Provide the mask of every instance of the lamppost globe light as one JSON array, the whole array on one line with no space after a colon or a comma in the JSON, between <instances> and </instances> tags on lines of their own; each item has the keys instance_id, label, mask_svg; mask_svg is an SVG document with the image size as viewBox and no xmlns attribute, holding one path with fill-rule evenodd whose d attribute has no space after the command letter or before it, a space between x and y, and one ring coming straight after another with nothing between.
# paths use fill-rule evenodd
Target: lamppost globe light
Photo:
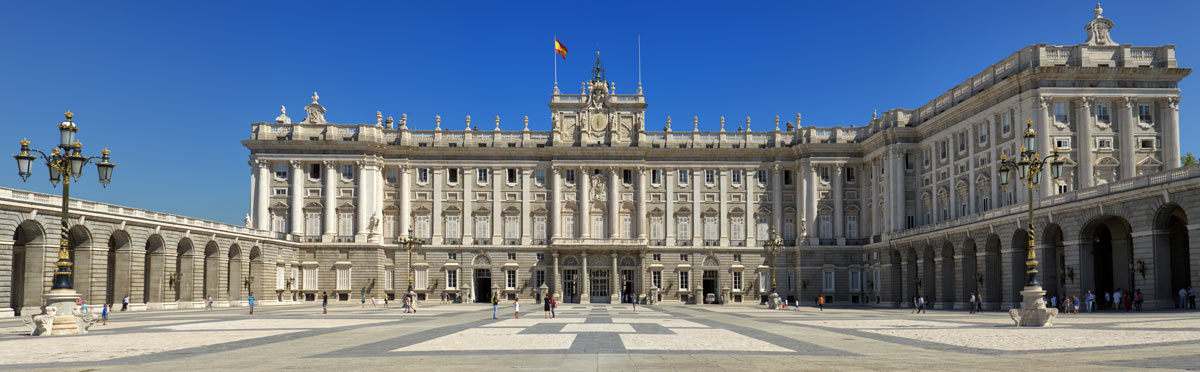
<instances>
[{"instance_id":1,"label":"lamppost globe light","mask_svg":"<svg viewBox=\"0 0 1200 372\"><path fill-rule=\"evenodd\" d=\"M1009 176L1010 168L1006 165L1001 165L998 171L1000 185L1006 188L1009 183Z\"/></svg>"},{"instance_id":2,"label":"lamppost globe light","mask_svg":"<svg viewBox=\"0 0 1200 372\"><path fill-rule=\"evenodd\" d=\"M1032 127L1032 121L1027 119L1027 128L1023 135L1025 151L1035 151L1036 141L1036 132Z\"/></svg>"},{"instance_id":3,"label":"lamppost globe light","mask_svg":"<svg viewBox=\"0 0 1200 372\"><path fill-rule=\"evenodd\" d=\"M1020 179L1026 179L1029 173L1030 161L1024 158L1017 162L1017 177Z\"/></svg>"},{"instance_id":4,"label":"lamppost globe light","mask_svg":"<svg viewBox=\"0 0 1200 372\"><path fill-rule=\"evenodd\" d=\"M60 147L65 148L69 148L76 142L75 140L78 128L72 121L74 114L69 110L64 114L66 119L58 125L60 132Z\"/></svg>"},{"instance_id":5,"label":"lamppost globe light","mask_svg":"<svg viewBox=\"0 0 1200 372\"><path fill-rule=\"evenodd\" d=\"M110 151L107 149L103 149L102 154L101 161L96 164L98 172L99 181L105 188L111 181L112 173L116 165L109 161L109 157Z\"/></svg>"},{"instance_id":6,"label":"lamppost globe light","mask_svg":"<svg viewBox=\"0 0 1200 372\"><path fill-rule=\"evenodd\" d=\"M55 161L48 161L47 163L49 174L49 179L53 186L57 186L62 180L62 170L58 166Z\"/></svg>"},{"instance_id":7,"label":"lamppost globe light","mask_svg":"<svg viewBox=\"0 0 1200 372\"><path fill-rule=\"evenodd\" d=\"M70 173L74 180L78 180L82 173L83 168L88 159L81 154L82 143L75 142L69 157Z\"/></svg>"},{"instance_id":8,"label":"lamppost globe light","mask_svg":"<svg viewBox=\"0 0 1200 372\"><path fill-rule=\"evenodd\" d=\"M17 160L18 168L18 174L22 179L24 183L31 175L31 171L32 163L37 157L30 153L28 145L31 143L26 139L24 139L20 142L21 146L21 152L12 156Z\"/></svg>"}]
</instances>

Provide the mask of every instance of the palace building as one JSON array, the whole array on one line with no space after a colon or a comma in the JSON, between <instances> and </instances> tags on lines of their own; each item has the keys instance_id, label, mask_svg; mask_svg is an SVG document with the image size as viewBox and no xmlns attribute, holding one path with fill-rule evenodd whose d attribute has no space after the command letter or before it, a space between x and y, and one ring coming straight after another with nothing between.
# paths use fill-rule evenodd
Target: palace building
<instances>
[{"instance_id":1,"label":"palace building","mask_svg":"<svg viewBox=\"0 0 1200 372\"><path fill-rule=\"evenodd\" d=\"M1200 280L1200 251L1188 248L1200 235L1186 218L1200 214L1200 168L1180 166L1178 84L1192 70L1177 67L1174 45L1139 47L1115 42L1109 34L1114 25L1097 7L1081 45L1026 45L917 108L887 110L856 126L821 126L803 122L800 114L764 121L721 117L718 131L701 131L698 119L646 123L647 99L640 86L628 95L616 92L599 59L577 95L554 90L550 96L551 131L530 131L528 117L517 123L496 117L452 122L385 118L379 112L370 124L329 123L316 92L297 123L283 113L273 121L253 123L249 140L252 198L246 228L166 216L168 227L150 217L97 212L79 225L105 224L81 233L73 244L90 244L81 267L92 269L84 296L111 296L130 291L149 307L188 307L213 293L232 305L245 298L237 283L280 301L318 300L322 292L341 299L403 294L412 276L413 290L426 299L446 294L456 301L488 301L491 295L535 297L544 290L565 302L653 301L695 303L759 303L774 287L781 297L810 304L819 295L834 304L906 305L914 295L924 295L938 308L962 308L972 293L982 296L990 308L1017 307L1024 280L1028 202L1024 184L999 185L998 160L1018 153L1027 121L1037 133L1036 151L1067 157L1063 180L1043 179L1034 190L1035 237L1045 288L1052 294L1081 295L1084 291L1141 288L1150 307L1170 307L1175 290ZM39 231L54 230L53 208L29 217L28 209L12 208L13 247L35 247ZM783 244L773 257L764 250L764 242L777 236ZM398 240L418 237L423 243L410 253ZM31 200L38 195L11 190L13 200Z\"/></svg>"}]
</instances>

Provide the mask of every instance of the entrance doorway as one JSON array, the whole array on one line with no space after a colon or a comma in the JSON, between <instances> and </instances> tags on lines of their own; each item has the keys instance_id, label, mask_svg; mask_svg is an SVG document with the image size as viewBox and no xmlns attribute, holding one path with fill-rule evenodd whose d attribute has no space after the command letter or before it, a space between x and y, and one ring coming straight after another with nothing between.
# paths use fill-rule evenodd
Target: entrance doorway
<instances>
[{"instance_id":1,"label":"entrance doorway","mask_svg":"<svg viewBox=\"0 0 1200 372\"><path fill-rule=\"evenodd\" d=\"M567 270L563 270L563 302L568 303L579 303L580 301L577 282L579 273L578 270L572 269Z\"/></svg>"},{"instance_id":2,"label":"entrance doorway","mask_svg":"<svg viewBox=\"0 0 1200 372\"><path fill-rule=\"evenodd\" d=\"M621 275L622 288L621 286L622 303L630 303L636 301L634 290L634 270L626 270L624 269L620 271Z\"/></svg>"},{"instance_id":3,"label":"entrance doorway","mask_svg":"<svg viewBox=\"0 0 1200 372\"><path fill-rule=\"evenodd\" d=\"M474 287L476 303L490 303L491 299L491 269L475 269L474 274Z\"/></svg>"},{"instance_id":4,"label":"entrance doorway","mask_svg":"<svg viewBox=\"0 0 1200 372\"><path fill-rule=\"evenodd\" d=\"M718 272L715 270L704 270L702 278L702 284L704 299L705 303L709 303L710 294L712 299L711 304L718 304L721 300L718 291Z\"/></svg>"},{"instance_id":5,"label":"entrance doorway","mask_svg":"<svg viewBox=\"0 0 1200 372\"><path fill-rule=\"evenodd\" d=\"M590 303L611 303L610 280L610 271L607 269L591 269L590 274Z\"/></svg>"}]
</instances>

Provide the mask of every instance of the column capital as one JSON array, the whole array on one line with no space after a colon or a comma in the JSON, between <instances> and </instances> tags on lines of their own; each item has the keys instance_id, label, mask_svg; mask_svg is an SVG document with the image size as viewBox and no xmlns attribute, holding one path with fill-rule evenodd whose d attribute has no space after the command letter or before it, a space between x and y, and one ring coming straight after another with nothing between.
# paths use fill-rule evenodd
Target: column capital
<instances>
[{"instance_id":1,"label":"column capital","mask_svg":"<svg viewBox=\"0 0 1200 372\"><path fill-rule=\"evenodd\" d=\"M1085 97L1080 97L1078 100L1081 106L1081 108L1086 109L1090 109L1095 100L1095 98L1091 96L1083 96Z\"/></svg>"},{"instance_id":2,"label":"column capital","mask_svg":"<svg viewBox=\"0 0 1200 372\"><path fill-rule=\"evenodd\" d=\"M268 162L266 160L262 159L253 159L252 161L251 159L251 164L255 166L260 168L264 168L267 167Z\"/></svg>"},{"instance_id":3,"label":"column capital","mask_svg":"<svg viewBox=\"0 0 1200 372\"><path fill-rule=\"evenodd\" d=\"M560 166L553 166L552 164L551 168L550 166L552 174L556 176L560 174L561 168Z\"/></svg>"},{"instance_id":4,"label":"column capital","mask_svg":"<svg viewBox=\"0 0 1200 372\"><path fill-rule=\"evenodd\" d=\"M297 169L301 167L301 162L298 160L290 160L289 163L290 164L292 168Z\"/></svg>"},{"instance_id":5,"label":"column capital","mask_svg":"<svg viewBox=\"0 0 1200 372\"><path fill-rule=\"evenodd\" d=\"M1120 102L1122 103L1124 108L1131 109L1135 106L1137 102L1137 98L1133 96L1123 96Z\"/></svg>"},{"instance_id":6,"label":"column capital","mask_svg":"<svg viewBox=\"0 0 1200 372\"><path fill-rule=\"evenodd\" d=\"M581 256L585 258L589 255L588 254L586 250L585 251L581 251Z\"/></svg>"},{"instance_id":7,"label":"column capital","mask_svg":"<svg viewBox=\"0 0 1200 372\"><path fill-rule=\"evenodd\" d=\"M1179 105L1181 98L1177 96L1173 96L1175 97L1169 97L1167 98L1168 106L1169 109L1174 111L1178 111L1179 109Z\"/></svg>"},{"instance_id":8,"label":"column capital","mask_svg":"<svg viewBox=\"0 0 1200 372\"><path fill-rule=\"evenodd\" d=\"M357 168L361 170L366 168L367 164L367 162L363 160L357 160L359 161L355 161L355 163L357 166Z\"/></svg>"},{"instance_id":9,"label":"column capital","mask_svg":"<svg viewBox=\"0 0 1200 372\"><path fill-rule=\"evenodd\" d=\"M844 163L837 163L835 164L834 165L834 170L835 174L841 174L845 165Z\"/></svg>"},{"instance_id":10,"label":"column capital","mask_svg":"<svg viewBox=\"0 0 1200 372\"><path fill-rule=\"evenodd\" d=\"M330 169L331 169L335 168L336 164L334 161L326 160L321 162L323 164L325 168Z\"/></svg>"},{"instance_id":11,"label":"column capital","mask_svg":"<svg viewBox=\"0 0 1200 372\"><path fill-rule=\"evenodd\" d=\"M1047 96L1037 96L1037 101L1039 108L1044 109L1048 108L1051 100L1052 100L1052 98Z\"/></svg>"},{"instance_id":12,"label":"column capital","mask_svg":"<svg viewBox=\"0 0 1200 372\"><path fill-rule=\"evenodd\" d=\"M619 167L615 166L608 166L609 170L614 176L618 174L618 173L621 169Z\"/></svg>"}]
</instances>

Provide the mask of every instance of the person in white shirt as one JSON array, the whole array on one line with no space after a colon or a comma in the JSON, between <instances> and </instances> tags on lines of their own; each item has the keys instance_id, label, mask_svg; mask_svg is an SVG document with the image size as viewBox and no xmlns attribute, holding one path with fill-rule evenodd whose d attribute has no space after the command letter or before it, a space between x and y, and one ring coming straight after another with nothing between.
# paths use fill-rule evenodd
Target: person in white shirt
<instances>
[{"instance_id":1,"label":"person in white shirt","mask_svg":"<svg viewBox=\"0 0 1200 372\"><path fill-rule=\"evenodd\" d=\"M1186 288L1181 288L1178 292L1179 302L1178 307L1181 309L1187 309L1187 302L1188 292Z\"/></svg>"}]
</instances>

